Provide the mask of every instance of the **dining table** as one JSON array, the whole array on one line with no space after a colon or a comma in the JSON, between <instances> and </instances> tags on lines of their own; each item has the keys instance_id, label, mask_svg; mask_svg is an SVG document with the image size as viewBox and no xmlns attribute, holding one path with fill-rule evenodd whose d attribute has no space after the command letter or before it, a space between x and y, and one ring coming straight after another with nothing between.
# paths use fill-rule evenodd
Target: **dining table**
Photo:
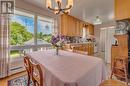
<instances>
[{"instance_id":1,"label":"dining table","mask_svg":"<svg viewBox=\"0 0 130 86\"><path fill-rule=\"evenodd\" d=\"M58 56L55 49L52 49L50 50L36 51L31 53L27 53L28 58L29 57L36 62L40 64L44 71L43 70L44 80L44 86L99 86L102 81L106 79L106 67L103 60L100 58L92 56L84 55L71 52L62 50L59 50Z\"/></svg>"}]
</instances>

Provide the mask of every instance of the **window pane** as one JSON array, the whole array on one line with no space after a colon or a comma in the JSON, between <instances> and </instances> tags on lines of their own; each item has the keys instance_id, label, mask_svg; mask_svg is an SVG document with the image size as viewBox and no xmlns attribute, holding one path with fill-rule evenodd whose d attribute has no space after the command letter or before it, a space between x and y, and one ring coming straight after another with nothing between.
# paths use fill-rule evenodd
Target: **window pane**
<instances>
[{"instance_id":1,"label":"window pane","mask_svg":"<svg viewBox=\"0 0 130 86\"><path fill-rule=\"evenodd\" d=\"M13 15L9 18L11 19L10 24L10 44L11 46L15 46L30 45L34 45L34 16L30 14L24 12L16 11L16 14ZM22 51L18 50L11 50L10 52L10 56L12 59L17 58L22 56Z\"/></svg>"},{"instance_id":2,"label":"window pane","mask_svg":"<svg viewBox=\"0 0 130 86\"><path fill-rule=\"evenodd\" d=\"M19 50L12 50L10 53L10 57L13 58L15 58L20 57L20 53Z\"/></svg>"},{"instance_id":3,"label":"window pane","mask_svg":"<svg viewBox=\"0 0 130 86\"><path fill-rule=\"evenodd\" d=\"M46 44L50 43L51 37L54 30L54 23L53 19L48 18L44 18L38 17L38 25L37 38L37 44Z\"/></svg>"},{"instance_id":4,"label":"window pane","mask_svg":"<svg viewBox=\"0 0 130 86\"><path fill-rule=\"evenodd\" d=\"M19 14L21 15L16 14L12 16L11 17L11 24L10 22L11 30L11 38L10 42L11 40L11 45L33 45L34 43L34 37L33 39L34 35L34 19L35 18L26 16Z\"/></svg>"}]
</instances>

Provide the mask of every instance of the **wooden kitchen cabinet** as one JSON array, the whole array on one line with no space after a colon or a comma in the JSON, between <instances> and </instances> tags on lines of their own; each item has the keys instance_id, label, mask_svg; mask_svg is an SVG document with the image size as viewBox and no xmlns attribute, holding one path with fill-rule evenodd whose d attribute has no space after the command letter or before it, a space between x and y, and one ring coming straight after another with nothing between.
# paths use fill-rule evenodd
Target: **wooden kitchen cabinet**
<instances>
[{"instance_id":1,"label":"wooden kitchen cabinet","mask_svg":"<svg viewBox=\"0 0 130 86\"><path fill-rule=\"evenodd\" d=\"M71 36L75 36L76 34L76 29L75 31L76 27L76 22L75 18L72 17L65 14L63 15L61 15L61 33L62 35Z\"/></svg>"},{"instance_id":2,"label":"wooden kitchen cabinet","mask_svg":"<svg viewBox=\"0 0 130 86\"><path fill-rule=\"evenodd\" d=\"M72 18L66 15L68 19L66 22L67 26L66 24L67 28L63 28L63 29L68 30L67 36L70 36L72 34L69 29L73 27L72 26L71 23L72 25ZM62 20L67 20L63 18L62 18ZM71 29L71 30L72 30L73 29Z\"/></svg>"},{"instance_id":3,"label":"wooden kitchen cabinet","mask_svg":"<svg viewBox=\"0 0 130 86\"><path fill-rule=\"evenodd\" d=\"M70 22L71 21L70 25L72 27L68 29L70 29L70 36L76 36L76 19L73 17L69 17L71 18Z\"/></svg>"},{"instance_id":4,"label":"wooden kitchen cabinet","mask_svg":"<svg viewBox=\"0 0 130 86\"><path fill-rule=\"evenodd\" d=\"M72 50L73 52L77 52L78 53L77 51L86 52L87 55L93 55L94 54L94 44L93 43L81 44L80 45L73 46L73 50ZM79 53L80 53L80 52Z\"/></svg>"},{"instance_id":5,"label":"wooden kitchen cabinet","mask_svg":"<svg viewBox=\"0 0 130 86\"><path fill-rule=\"evenodd\" d=\"M93 55L94 53L94 43L88 43L90 42L86 43L75 43L65 44L63 47L63 49L68 51L72 51L76 53L79 53L77 52L78 50L80 54L80 50L83 54L83 51L85 54L85 51L87 55Z\"/></svg>"},{"instance_id":6,"label":"wooden kitchen cabinet","mask_svg":"<svg viewBox=\"0 0 130 86\"><path fill-rule=\"evenodd\" d=\"M76 21L76 35L79 36L80 36L80 33L82 28L80 28L80 21Z\"/></svg>"},{"instance_id":7,"label":"wooden kitchen cabinet","mask_svg":"<svg viewBox=\"0 0 130 86\"><path fill-rule=\"evenodd\" d=\"M83 27L84 23L82 22L80 22L80 27L79 25L80 31L79 33L81 37L83 34Z\"/></svg>"},{"instance_id":8,"label":"wooden kitchen cabinet","mask_svg":"<svg viewBox=\"0 0 130 86\"><path fill-rule=\"evenodd\" d=\"M83 27L86 23L86 25L90 25L89 28L89 30L90 34L94 34L94 30L93 32L94 29L92 25L86 22L84 22L72 16L71 16L64 14L62 15L61 16L61 34L67 36L82 36L83 31Z\"/></svg>"},{"instance_id":9,"label":"wooden kitchen cabinet","mask_svg":"<svg viewBox=\"0 0 130 86\"><path fill-rule=\"evenodd\" d=\"M89 24L87 30L89 33L89 35L94 35L94 25Z\"/></svg>"},{"instance_id":10,"label":"wooden kitchen cabinet","mask_svg":"<svg viewBox=\"0 0 130 86\"><path fill-rule=\"evenodd\" d=\"M61 18L62 18L61 21L61 31L62 35L67 35L68 33L68 27L69 29L68 25L69 21L68 23L69 18L65 15L62 15Z\"/></svg>"},{"instance_id":11,"label":"wooden kitchen cabinet","mask_svg":"<svg viewBox=\"0 0 130 86\"><path fill-rule=\"evenodd\" d=\"M130 0L115 0L115 19L118 20L126 19L130 19Z\"/></svg>"}]
</instances>

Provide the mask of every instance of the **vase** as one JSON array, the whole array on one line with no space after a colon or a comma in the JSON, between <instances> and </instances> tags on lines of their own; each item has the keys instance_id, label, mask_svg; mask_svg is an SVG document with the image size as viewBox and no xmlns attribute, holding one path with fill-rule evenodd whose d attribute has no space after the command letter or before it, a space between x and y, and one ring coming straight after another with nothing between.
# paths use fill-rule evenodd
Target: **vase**
<instances>
[{"instance_id":1,"label":"vase","mask_svg":"<svg viewBox=\"0 0 130 86\"><path fill-rule=\"evenodd\" d=\"M56 47L56 55L60 54L59 53L59 49L60 48Z\"/></svg>"}]
</instances>

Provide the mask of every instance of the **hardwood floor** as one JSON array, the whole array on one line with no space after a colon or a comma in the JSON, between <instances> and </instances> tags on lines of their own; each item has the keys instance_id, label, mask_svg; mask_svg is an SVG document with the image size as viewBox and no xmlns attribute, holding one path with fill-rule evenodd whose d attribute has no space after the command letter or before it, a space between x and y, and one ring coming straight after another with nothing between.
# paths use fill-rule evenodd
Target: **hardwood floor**
<instances>
[{"instance_id":1,"label":"hardwood floor","mask_svg":"<svg viewBox=\"0 0 130 86\"><path fill-rule=\"evenodd\" d=\"M24 71L19 73L18 73L7 77L2 79L0 79L0 86L8 86L8 81L12 79L15 79L16 78L27 74L26 71Z\"/></svg>"}]
</instances>

